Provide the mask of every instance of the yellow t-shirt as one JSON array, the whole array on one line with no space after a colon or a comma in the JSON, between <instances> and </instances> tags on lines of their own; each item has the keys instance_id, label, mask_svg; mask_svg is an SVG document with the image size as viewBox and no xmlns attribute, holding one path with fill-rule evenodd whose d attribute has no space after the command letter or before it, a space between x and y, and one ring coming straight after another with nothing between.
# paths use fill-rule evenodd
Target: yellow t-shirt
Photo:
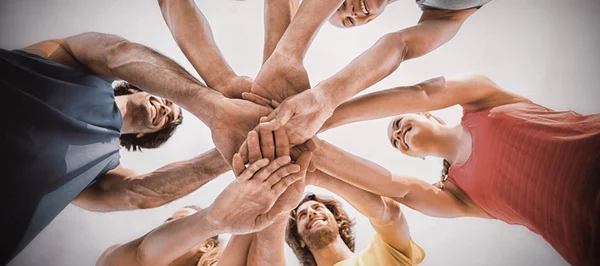
<instances>
[{"instance_id":1,"label":"yellow t-shirt","mask_svg":"<svg viewBox=\"0 0 600 266\"><path fill-rule=\"evenodd\" d=\"M383 241L379 235L375 234L374 238L367 248L355 254L348 259L338 262L333 266L379 266L377 265L393 266L397 265L400 266L417 265L425 258L425 252L421 247L411 239L408 254L402 253Z\"/></svg>"}]
</instances>

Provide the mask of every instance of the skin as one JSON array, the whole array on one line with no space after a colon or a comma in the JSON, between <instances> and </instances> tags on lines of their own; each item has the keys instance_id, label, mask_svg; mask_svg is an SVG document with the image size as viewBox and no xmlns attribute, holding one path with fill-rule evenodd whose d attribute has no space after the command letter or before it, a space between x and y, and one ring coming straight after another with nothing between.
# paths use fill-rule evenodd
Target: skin
<instances>
[{"instance_id":1,"label":"skin","mask_svg":"<svg viewBox=\"0 0 600 266\"><path fill-rule=\"evenodd\" d=\"M449 107L457 104L468 110L474 111L502 105L526 101L523 97L505 91L485 76L469 74L447 79L442 77L431 79L415 85L394 88L361 96L345 103L337 109L326 125L324 130L344 124L380 118L400 113L423 112ZM428 215L440 217L459 217L468 216L490 218L487 214L477 206L452 182L444 182L443 188L429 184L419 179L407 176L394 174L373 163L343 151L325 142L315 138L316 147L314 161L319 169L352 184L374 193L392 198L412 208ZM422 157L431 155L441 157L452 163L461 163L466 161L470 155L472 141L468 131L461 126L446 126L420 115L414 114L404 114L393 119L388 128L388 137L392 145L401 152L410 156ZM347 166L343 168L335 167L339 164ZM376 109L366 106L378 105Z\"/></svg>"},{"instance_id":2,"label":"skin","mask_svg":"<svg viewBox=\"0 0 600 266\"><path fill-rule=\"evenodd\" d=\"M459 11L425 9L417 25L384 35L370 48L333 76L321 82L311 89L289 98L282 102L268 117L268 121L260 126L270 130L285 126L293 144L303 143L316 134L337 107L349 98L386 77L398 68L402 62L422 56L434 50L448 41L457 33L463 22L477 9L457 10ZM351 19L357 25L366 23L382 12L388 2L384 1L366 1L372 10L367 17L362 10L357 14L358 1L330 1L308 1L302 3L293 21L273 52L288 60L269 65L265 64L261 70L264 75L277 72L284 68L300 67L304 56L312 40L325 20L331 18L332 23L339 25L341 20L344 25ZM268 100L273 99L257 93L256 94ZM300 87L304 84L299 84L295 87Z\"/></svg>"},{"instance_id":3,"label":"skin","mask_svg":"<svg viewBox=\"0 0 600 266\"><path fill-rule=\"evenodd\" d=\"M366 24L376 18L384 11L388 4L395 2L397 0L345 0L342 4L329 19L329 22L336 27L347 28ZM366 13L362 8L361 2L365 4Z\"/></svg>"},{"instance_id":4,"label":"skin","mask_svg":"<svg viewBox=\"0 0 600 266\"><path fill-rule=\"evenodd\" d=\"M121 129L121 134L136 134L140 137L148 133L152 133L158 131L181 116L181 108L170 101L160 97L154 96L145 92L139 92L132 94L119 96L115 97L115 101L122 115L123 121L123 125Z\"/></svg>"},{"instance_id":5,"label":"skin","mask_svg":"<svg viewBox=\"0 0 600 266\"><path fill-rule=\"evenodd\" d=\"M185 264L194 257L193 250L198 244L215 235L226 233L241 235L230 244L234 247L250 242L248 238L253 233L265 228L274 222L280 213L276 206L280 205L281 197L288 187L298 180L303 179L306 171L299 173L301 167L291 163L289 156L281 156L274 160L263 158L246 167L241 160L241 156L236 155L232 164L238 166L235 170L237 179L225 188L213 203L206 209L196 212L189 209L183 209L175 213L168 222L137 239L123 245L110 247L99 259L96 265L168 265L181 262ZM235 252L230 256L226 256L226 260L241 257L238 252L244 253L244 250ZM251 152L261 153L253 148ZM233 250L230 246L225 251ZM237 265L234 263L226 265Z\"/></svg>"}]
</instances>

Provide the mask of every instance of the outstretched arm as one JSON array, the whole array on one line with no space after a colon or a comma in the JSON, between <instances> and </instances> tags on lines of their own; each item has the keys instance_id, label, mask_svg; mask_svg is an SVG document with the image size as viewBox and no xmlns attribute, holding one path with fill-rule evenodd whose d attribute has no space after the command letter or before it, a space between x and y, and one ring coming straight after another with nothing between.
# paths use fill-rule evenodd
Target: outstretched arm
<instances>
[{"instance_id":1,"label":"outstretched arm","mask_svg":"<svg viewBox=\"0 0 600 266\"><path fill-rule=\"evenodd\" d=\"M214 89L229 97L241 98L241 93L245 91L250 91L251 82L248 77L238 77L227 63L218 48L214 40L210 26L208 22L193 0L158 0L165 21L178 45L186 57L209 87Z\"/></svg>"},{"instance_id":2,"label":"outstretched arm","mask_svg":"<svg viewBox=\"0 0 600 266\"><path fill-rule=\"evenodd\" d=\"M83 69L107 78L125 80L150 93L169 99L191 112L210 127L213 122L216 102L225 96L208 88L171 59L143 45L131 42L118 36L93 32L73 36L60 40L52 40L39 43L24 49L35 53L56 62Z\"/></svg>"},{"instance_id":3,"label":"outstretched arm","mask_svg":"<svg viewBox=\"0 0 600 266\"><path fill-rule=\"evenodd\" d=\"M80 193L73 201L75 205L88 210L101 212L123 210L142 209L158 207L182 197L194 191L221 174L231 169L215 148L208 152L186 161L173 163L162 167L148 174L139 175L130 170L120 166L108 172L95 183Z\"/></svg>"},{"instance_id":4,"label":"outstretched arm","mask_svg":"<svg viewBox=\"0 0 600 266\"><path fill-rule=\"evenodd\" d=\"M295 144L300 143L315 135L337 107L352 96L374 84L396 70L403 61L418 57L428 53L451 39L459 29L462 24L476 9L470 9L457 11L437 10L428 10L424 11L421 19L417 25L384 36L370 48L355 59L350 64L330 78L326 79L310 90L305 91L282 102L269 116L269 123L264 124L263 128L272 130L286 125L288 133L295 133L300 136L297 141L291 141ZM283 54L293 58L303 56L302 52L282 50ZM279 46L285 44L286 33L275 51L279 52ZM299 42L298 47L302 47L302 42ZM292 29L293 22L288 32Z\"/></svg>"},{"instance_id":5,"label":"outstretched arm","mask_svg":"<svg viewBox=\"0 0 600 266\"><path fill-rule=\"evenodd\" d=\"M404 86L371 93L352 99L342 104L334 111L332 116L324 123L322 131L349 123L375 119L411 112L420 112L441 109L455 105L460 105L466 110L477 110L527 100L522 97L503 90L489 78L483 75L473 74L466 74L450 78L438 77L410 86Z\"/></svg>"},{"instance_id":6,"label":"outstretched arm","mask_svg":"<svg viewBox=\"0 0 600 266\"><path fill-rule=\"evenodd\" d=\"M222 252L217 263L217 266L246 266L247 264L248 253L254 236L257 233L250 233L252 234L240 235L232 235L227 244L225 248Z\"/></svg>"},{"instance_id":7,"label":"outstretched arm","mask_svg":"<svg viewBox=\"0 0 600 266\"><path fill-rule=\"evenodd\" d=\"M395 32L387 34L378 40L373 46L353 60L350 64L330 78L320 83L317 87L323 90L331 103L336 107L354 95L386 77L397 69L402 62L422 56L434 50L454 37L463 23L476 10L476 8L458 11L438 10L429 9L424 11L420 20L417 25Z\"/></svg>"},{"instance_id":8,"label":"outstretched arm","mask_svg":"<svg viewBox=\"0 0 600 266\"><path fill-rule=\"evenodd\" d=\"M265 31L263 57L263 63L269 58L291 22L298 8L299 0L265 0L264 5L265 15L264 22Z\"/></svg>"},{"instance_id":9,"label":"outstretched arm","mask_svg":"<svg viewBox=\"0 0 600 266\"><path fill-rule=\"evenodd\" d=\"M395 199L408 206L427 215L439 217L453 217L470 216L483 217L469 202L461 200L447 189L440 189L419 179L400 175L394 175L384 168L374 163L346 152L336 147L321 140L315 140L317 148L314 154L313 161L319 170L355 186L378 195Z\"/></svg>"},{"instance_id":10,"label":"outstretched arm","mask_svg":"<svg viewBox=\"0 0 600 266\"><path fill-rule=\"evenodd\" d=\"M295 175L301 167L291 164L289 156L283 156L271 161L265 158L252 163L246 168L238 154L233 160L233 165L239 166L234 169L237 179L230 183L209 207L189 216L168 223L161 226L142 237L121 246L111 248L104 253L96 265L167 265L187 252L198 243L210 237L223 233L228 233L241 235L253 233L262 230L272 224L281 213L272 211L274 207L287 187L305 176Z\"/></svg>"}]
</instances>

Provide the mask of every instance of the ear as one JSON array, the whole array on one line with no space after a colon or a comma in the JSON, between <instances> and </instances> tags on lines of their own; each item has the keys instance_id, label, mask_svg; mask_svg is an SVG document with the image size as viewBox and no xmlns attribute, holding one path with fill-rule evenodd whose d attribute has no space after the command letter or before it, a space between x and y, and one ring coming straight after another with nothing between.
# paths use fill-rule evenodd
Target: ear
<instances>
[{"instance_id":1,"label":"ear","mask_svg":"<svg viewBox=\"0 0 600 266\"><path fill-rule=\"evenodd\" d=\"M140 138L144 136L146 134L142 133L140 133L136 135L136 138Z\"/></svg>"}]
</instances>

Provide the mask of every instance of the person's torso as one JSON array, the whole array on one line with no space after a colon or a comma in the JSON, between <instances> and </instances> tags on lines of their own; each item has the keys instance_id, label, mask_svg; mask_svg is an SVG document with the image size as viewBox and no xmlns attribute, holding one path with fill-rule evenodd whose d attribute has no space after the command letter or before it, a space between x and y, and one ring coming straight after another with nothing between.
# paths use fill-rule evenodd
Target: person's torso
<instances>
[{"instance_id":1,"label":"person's torso","mask_svg":"<svg viewBox=\"0 0 600 266\"><path fill-rule=\"evenodd\" d=\"M469 158L464 164L451 166L449 173L449 179L462 189L476 205L483 209L491 216L511 224L523 225L542 236L548 242L571 263L575 262L571 251L587 252L596 241L599 220L598 215L600 211L600 114L584 116L571 111L557 112L530 102L522 102L487 109L477 112L465 112L462 123L470 132L472 139L472 152Z\"/></svg>"},{"instance_id":2,"label":"person's torso","mask_svg":"<svg viewBox=\"0 0 600 266\"><path fill-rule=\"evenodd\" d=\"M3 149L7 152L6 171L2 179L4 194L10 205L3 207L3 214L11 216L13 220L6 222L12 236L6 242L8 249L19 240L19 251L36 236L77 195L98 177L117 166L119 162L119 140L122 123L121 115L114 101L114 93L110 82L92 74L47 60L38 56L19 51L8 51L0 49L0 89L6 102L2 106L5 116L5 129L2 135Z\"/></svg>"},{"instance_id":3,"label":"person's torso","mask_svg":"<svg viewBox=\"0 0 600 266\"><path fill-rule=\"evenodd\" d=\"M411 238L407 254L405 254L386 243L382 240L380 236L376 234L368 247L361 251L353 254L350 258L337 263L333 266L370 266L375 265L398 266L408 266L417 265L422 262L425 256L424 250L415 242Z\"/></svg>"}]
</instances>

